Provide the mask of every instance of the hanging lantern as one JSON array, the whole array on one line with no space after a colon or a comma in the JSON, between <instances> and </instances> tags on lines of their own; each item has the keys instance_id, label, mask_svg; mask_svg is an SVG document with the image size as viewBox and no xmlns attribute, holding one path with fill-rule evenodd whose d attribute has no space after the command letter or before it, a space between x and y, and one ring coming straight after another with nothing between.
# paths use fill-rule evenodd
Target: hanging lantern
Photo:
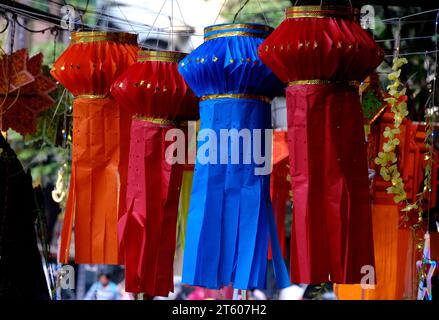
<instances>
[{"instance_id":1,"label":"hanging lantern","mask_svg":"<svg viewBox=\"0 0 439 320\"><path fill-rule=\"evenodd\" d=\"M178 61L186 55L178 52L158 51L139 51L137 62L116 80L111 91L118 102L126 108L131 108L135 115L132 121L131 129L126 209L119 220L119 239L125 264L126 280L126 292L144 292L151 296L167 296L173 289L173 264L175 252L177 216L184 163L172 164L165 151L176 141L165 139L171 129L180 128L185 132L188 126L183 121L198 119L197 99L178 72Z\"/></svg>"},{"instance_id":2,"label":"hanging lantern","mask_svg":"<svg viewBox=\"0 0 439 320\"><path fill-rule=\"evenodd\" d=\"M291 177L294 202L291 247L291 274L293 282L314 284L330 281L341 283L359 283L363 275L362 266L374 266L373 246L365 136L363 128L363 117L356 82L364 80L383 60L383 52L355 19L355 10L351 7L319 6L297 6L286 9L286 18L276 30L259 46L259 55L264 63L273 70L280 79L290 85L286 88Z\"/></svg>"},{"instance_id":3,"label":"hanging lantern","mask_svg":"<svg viewBox=\"0 0 439 320\"><path fill-rule=\"evenodd\" d=\"M236 288L242 289L261 288L265 286L266 278L268 244L269 234L271 240L274 268L278 286L284 287L290 284L279 246L270 198L270 174L257 175L256 171L265 165L257 164L251 154L251 150L258 147L265 151L265 144L271 144L271 138L265 142L264 129L271 129L271 119L270 98L283 90L281 84L271 71L262 64L257 55L257 47L272 30L269 26L254 24L224 24L205 28L204 38L205 42L180 62L179 71L200 99L200 125L198 149L187 225L183 266L183 283L216 289L231 284ZM248 129L253 136L256 128L262 131L261 139L252 138L239 144L239 137L232 143L233 137L224 142L220 138L220 129L238 132L242 129ZM231 155L223 157L226 150L232 150ZM201 143L200 136L204 136L208 142ZM271 158L271 146L266 155ZM241 158L234 162L231 158L237 156Z\"/></svg>"},{"instance_id":4,"label":"hanging lantern","mask_svg":"<svg viewBox=\"0 0 439 320\"><path fill-rule=\"evenodd\" d=\"M60 260L67 264L73 218L75 216L75 262L87 264L118 264L117 219L124 205L128 155L129 128L132 114L127 109L121 108L109 94L110 87L114 80L134 62L137 50L137 36L133 34L105 32L74 32L71 36L71 44L55 63L51 74L74 95L73 114L72 172L70 182L70 187L61 239Z\"/></svg>"}]
</instances>

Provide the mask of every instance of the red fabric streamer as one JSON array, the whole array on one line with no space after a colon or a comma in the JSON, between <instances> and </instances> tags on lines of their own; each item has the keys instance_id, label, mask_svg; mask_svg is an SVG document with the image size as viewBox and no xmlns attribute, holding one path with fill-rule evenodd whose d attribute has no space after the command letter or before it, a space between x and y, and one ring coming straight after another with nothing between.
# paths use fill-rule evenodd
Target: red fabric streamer
<instances>
[{"instance_id":1,"label":"red fabric streamer","mask_svg":"<svg viewBox=\"0 0 439 320\"><path fill-rule=\"evenodd\" d=\"M291 282L316 284L331 281L339 283L359 283L364 275L361 267L374 264L373 241L365 137L363 127L363 118L357 90L352 85L352 81L361 81L379 65L383 58L383 52L354 19L354 10L349 7L315 6L299 7L287 8L287 19L259 46L259 53L263 62L273 70L278 77L289 85L286 91L291 178L294 201L291 246Z\"/></svg>"},{"instance_id":2,"label":"red fabric streamer","mask_svg":"<svg viewBox=\"0 0 439 320\"><path fill-rule=\"evenodd\" d=\"M73 129L72 170L69 193L61 238L60 253L60 262L68 263L71 234L74 218L75 240L75 259L76 263L97 264L118 264L117 220L124 206L126 181L127 177L129 129L131 118L130 110L121 108L109 94L110 86L115 79L134 62L138 48L136 35L125 33L99 32L79 32L72 33L70 45L54 64L51 74L67 88L75 97L73 108Z\"/></svg>"},{"instance_id":3,"label":"red fabric streamer","mask_svg":"<svg viewBox=\"0 0 439 320\"><path fill-rule=\"evenodd\" d=\"M174 289L173 280L173 263L175 252L178 208L183 169L183 163L171 164L166 151L176 140L167 141L166 136L172 129L179 128L185 131L186 126L182 126L181 121L198 118L197 100L178 72L178 61L185 55L177 52L139 51L138 62L128 69L114 84L111 91L114 97L124 106L137 115L132 119L126 206L124 213L119 220L119 237L120 251L125 264L126 291L138 293L142 292L152 296L166 296ZM186 134L184 134L185 146L187 145Z\"/></svg>"}]
</instances>

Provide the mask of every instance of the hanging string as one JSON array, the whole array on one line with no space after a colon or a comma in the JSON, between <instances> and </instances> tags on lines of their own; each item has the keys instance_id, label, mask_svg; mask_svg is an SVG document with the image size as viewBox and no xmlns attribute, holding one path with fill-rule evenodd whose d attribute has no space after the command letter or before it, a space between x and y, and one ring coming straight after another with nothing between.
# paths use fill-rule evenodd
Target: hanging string
<instances>
[{"instance_id":1,"label":"hanging string","mask_svg":"<svg viewBox=\"0 0 439 320\"><path fill-rule=\"evenodd\" d=\"M298 2L300 1L298 0L296 0L294 4L294 6L297 6ZM353 6L351 0L349 0L350 7L353 8ZM320 8L323 4L323 0L321 0L320 3Z\"/></svg>"},{"instance_id":2,"label":"hanging string","mask_svg":"<svg viewBox=\"0 0 439 320\"><path fill-rule=\"evenodd\" d=\"M84 22L83 15L84 17L87 13L87 12L89 5L89 0L87 0L85 8L83 11L84 12L81 12L80 16L81 26L81 30L83 30Z\"/></svg>"},{"instance_id":3,"label":"hanging string","mask_svg":"<svg viewBox=\"0 0 439 320\"><path fill-rule=\"evenodd\" d=\"M401 20L398 20L399 24L398 22L397 28L395 34L394 52L393 56L395 60L398 56L399 57L400 46L400 42L401 26Z\"/></svg>"},{"instance_id":4,"label":"hanging string","mask_svg":"<svg viewBox=\"0 0 439 320\"><path fill-rule=\"evenodd\" d=\"M217 21L221 14L224 7L227 2L227 0L224 0L224 1L219 11L217 16L216 17L214 21L214 25L215 25Z\"/></svg>"},{"instance_id":5,"label":"hanging string","mask_svg":"<svg viewBox=\"0 0 439 320\"><path fill-rule=\"evenodd\" d=\"M171 49L173 52L174 48L174 30L173 26L174 14L174 2L175 1L171 0L171 18L170 20L171 30L170 34L171 38Z\"/></svg>"},{"instance_id":6,"label":"hanging string","mask_svg":"<svg viewBox=\"0 0 439 320\"><path fill-rule=\"evenodd\" d=\"M168 0L164 0L162 5L151 27L150 28L150 29L146 37L147 40L149 36L152 30L153 30L156 23L165 5L167 1ZM157 48L158 46L158 38L157 40Z\"/></svg>"},{"instance_id":7,"label":"hanging string","mask_svg":"<svg viewBox=\"0 0 439 320\"><path fill-rule=\"evenodd\" d=\"M257 0L257 2L259 6L264 19L266 25L269 25L268 19L267 18L262 7L262 5L260 1L261 0Z\"/></svg>"},{"instance_id":8,"label":"hanging string","mask_svg":"<svg viewBox=\"0 0 439 320\"><path fill-rule=\"evenodd\" d=\"M434 50L428 51L429 50L425 51L420 51L412 52L400 53L399 51L398 57L408 56L413 55L418 55L433 54L438 52L439 50ZM385 59L386 58L394 57L394 55L392 54L390 55L385 55Z\"/></svg>"},{"instance_id":9,"label":"hanging string","mask_svg":"<svg viewBox=\"0 0 439 320\"><path fill-rule=\"evenodd\" d=\"M423 11L412 14L406 15L406 16L391 18L385 19L380 21L385 22L398 20L402 20L413 17L430 13L437 12L439 11L439 7L438 9L435 9Z\"/></svg>"},{"instance_id":10,"label":"hanging string","mask_svg":"<svg viewBox=\"0 0 439 320\"><path fill-rule=\"evenodd\" d=\"M121 9L119 3L117 3L117 6L118 8L125 20L129 25L133 32L136 33L136 32L133 27L131 23L127 18L126 16ZM114 3L114 0L113 1Z\"/></svg>"},{"instance_id":11,"label":"hanging string","mask_svg":"<svg viewBox=\"0 0 439 320\"><path fill-rule=\"evenodd\" d=\"M402 41L413 40L417 40L434 39L432 38L436 35L430 35L428 36L421 36L409 37L399 38L400 42ZM386 39L376 40L374 41L378 43L389 42L394 42L395 40L395 38L391 38L393 39Z\"/></svg>"},{"instance_id":12,"label":"hanging string","mask_svg":"<svg viewBox=\"0 0 439 320\"><path fill-rule=\"evenodd\" d=\"M246 5L248 4L250 0L245 0L244 4L241 6L235 14L233 19L233 23L235 23L237 18Z\"/></svg>"},{"instance_id":13,"label":"hanging string","mask_svg":"<svg viewBox=\"0 0 439 320\"><path fill-rule=\"evenodd\" d=\"M178 0L176 0L177 6L184 24L186 26L188 25L185 20ZM191 38L191 34L189 34L189 38L192 50L194 49L194 46ZM192 34L195 35L197 34ZM201 36L203 36L202 34Z\"/></svg>"}]
</instances>

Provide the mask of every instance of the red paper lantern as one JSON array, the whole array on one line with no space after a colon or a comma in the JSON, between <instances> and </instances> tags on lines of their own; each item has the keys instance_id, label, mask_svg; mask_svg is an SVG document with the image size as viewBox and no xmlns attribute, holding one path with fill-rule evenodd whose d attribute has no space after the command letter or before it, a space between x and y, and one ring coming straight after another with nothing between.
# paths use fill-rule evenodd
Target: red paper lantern
<instances>
[{"instance_id":1,"label":"red paper lantern","mask_svg":"<svg viewBox=\"0 0 439 320\"><path fill-rule=\"evenodd\" d=\"M291 176L294 201L291 248L291 281L301 283L320 283L330 281L341 283L359 283L364 274L363 266L374 266L373 245L366 149L361 107L355 81L361 81L379 65L383 58L383 53L367 32L357 24L355 12L351 7L317 6L298 6L286 9L286 18L281 24L259 47L259 54L263 62L273 70L278 77L289 85L286 91Z\"/></svg>"},{"instance_id":2,"label":"red paper lantern","mask_svg":"<svg viewBox=\"0 0 439 320\"><path fill-rule=\"evenodd\" d=\"M166 136L170 129L186 128L182 120L198 119L198 101L178 72L178 62L186 55L178 52L140 51L137 62L115 81L111 91L113 95L121 105L132 110L135 115L131 125L131 134L126 208L119 221L119 238L121 251L124 260L126 275L125 280L126 292L144 292L151 296L167 296L173 289L173 262L175 253L177 216L183 169L183 164L171 164L165 154L167 148L175 141L166 141Z\"/></svg>"}]
</instances>

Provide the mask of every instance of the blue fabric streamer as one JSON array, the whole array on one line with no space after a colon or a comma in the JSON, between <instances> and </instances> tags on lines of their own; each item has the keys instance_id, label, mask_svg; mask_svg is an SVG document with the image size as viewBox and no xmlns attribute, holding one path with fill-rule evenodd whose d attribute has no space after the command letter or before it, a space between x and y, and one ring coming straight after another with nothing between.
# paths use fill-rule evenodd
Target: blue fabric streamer
<instances>
[{"instance_id":1,"label":"blue fabric streamer","mask_svg":"<svg viewBox=\"0 0 439 320\"><path fill-rule=\"evenodd\" d=\"M286 267L280 250L270 197L270 175L255 175L255 168L264 166L255 163L252 154L254 143L253 129L261 129L261 149L263 154L265 147L264 129L271 129L271 115L270 104L261 100L245 98L217 98L200 102L200 133L210 128L212 135L199 136L197 156L188 217L183 267L183 283L217 289L232 283L234 288L243 289L266 288L267 260L269 237L272 248L276 281L279 288L288 287L290 283ZM247 29L240 24L239 28L208 32L205 37L226 32L238 32L252 33L252 36L238 35L215 38L207 41L179 63L179 71L192 89L199 97L215 94L248 94L271 97L278 95L283 89L282 84L258 58L257 49L269 32L265 30L254 30L264 26L252 25ZM236 146L237 141L221 141L220 129L250 129L251 144L244 146L243 139L239 139L239 165L231 162L232 146ZM228 159L224 162L220 158L221 147L228 149ZM215 163L200 162L199 154L203 152ZM247 164L242 160L246 158L252 160Z\"/></svg>"}]
</instances>

